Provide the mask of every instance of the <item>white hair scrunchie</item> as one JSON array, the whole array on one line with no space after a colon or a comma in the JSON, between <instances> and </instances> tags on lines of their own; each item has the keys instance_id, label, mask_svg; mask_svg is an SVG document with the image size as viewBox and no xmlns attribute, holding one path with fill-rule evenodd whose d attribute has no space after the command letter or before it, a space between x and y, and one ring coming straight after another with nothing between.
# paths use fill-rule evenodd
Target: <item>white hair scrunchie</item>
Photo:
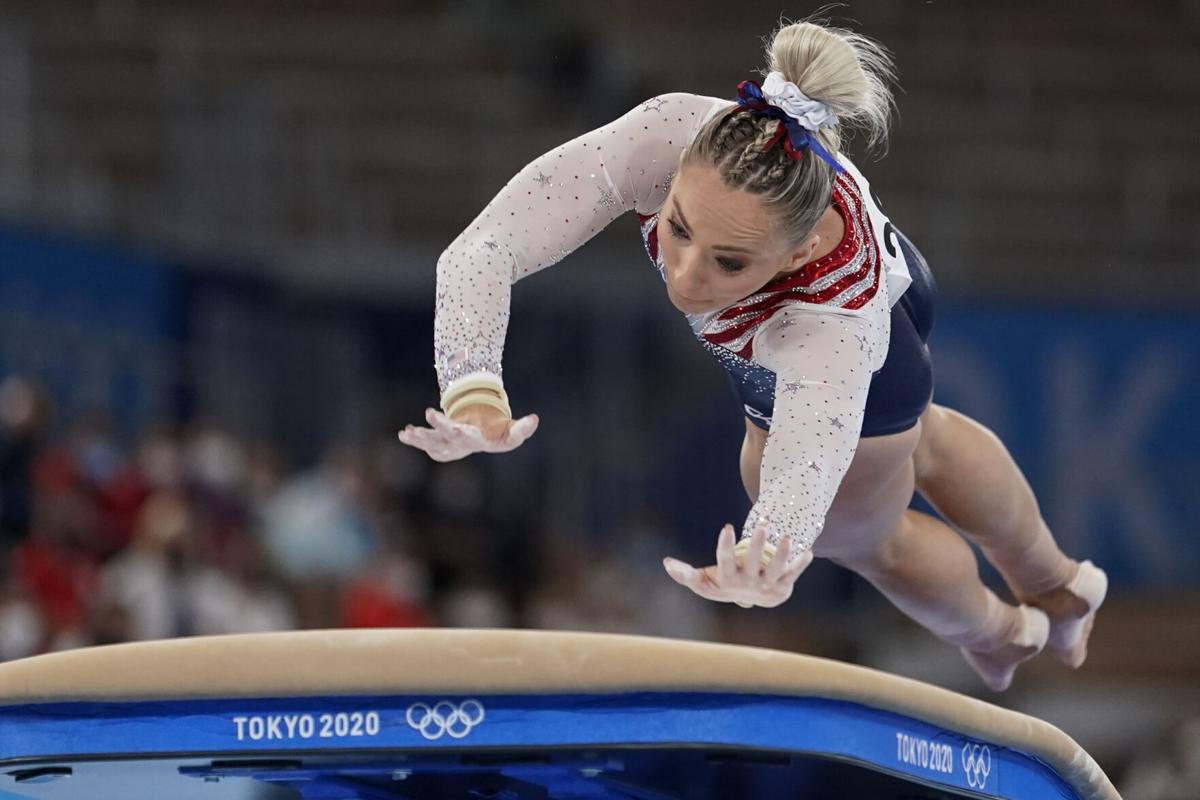
<instances>
[{"instance_id":1,"label":"white hair scrunchie","mask_svg":"<svg viewBox=\"0 0 1200 800\"><path fill-rule=\"evenodd\" d=\"M769 104L776 106L798 121L803 128L814 132L837 124L837 117L827 104L810 98L801 91L797 85L786 79L782 73L773 70L767 76L761 87L764 97Z\"/></svg>"}]
</instances>

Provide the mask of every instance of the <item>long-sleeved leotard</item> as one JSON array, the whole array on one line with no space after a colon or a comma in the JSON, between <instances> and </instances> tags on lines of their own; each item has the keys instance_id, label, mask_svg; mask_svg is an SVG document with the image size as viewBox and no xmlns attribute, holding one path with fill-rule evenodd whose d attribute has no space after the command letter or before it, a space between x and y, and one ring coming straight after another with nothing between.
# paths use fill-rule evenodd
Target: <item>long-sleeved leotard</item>
<instances>
[{"instance_id":1,"label":"long-sleeved leotard","mask_svg":"<svg viewBox=\"0 0 1200 800\"><path fill-rule=\"evenodd\" d=\"M763 458L760 496L747 519L744 534L765 519L771 542L790 535L796 552L811 547L856 448L872 373L882 366L888 347L890 298L899 296L908 281L905 265L877 242L885 241L887 220L870 200L869 188L852 164L842 159L847 172L837 178L834 203L846 224L846 235L832 254L720 312L687 317L700 341L740 380L757 381L773 400L771 426ZM564 258L625 211L639 213L648 252L657 263L656 222L682 151L707 120L732 104L721 99L678 93L653 98L614 122L571 141L535 160L517 174L439 259L435 333L436 368L442 392L452 391L458 381L483 378L501 383L501 361L512 283Z\"/></svg>"}]
</instances>

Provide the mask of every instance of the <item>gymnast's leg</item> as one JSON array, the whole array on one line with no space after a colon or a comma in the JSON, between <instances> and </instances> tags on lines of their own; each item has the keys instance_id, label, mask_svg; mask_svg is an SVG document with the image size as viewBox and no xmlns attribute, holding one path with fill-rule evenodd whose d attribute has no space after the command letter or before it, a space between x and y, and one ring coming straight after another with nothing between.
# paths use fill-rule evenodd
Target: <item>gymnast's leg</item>
<instances>
[{"instance_id":1,"label":"gymnast's leg","mask_svg":"<svg viewBox=\"0 0 1200 800\"><path fill-rule=\"evenodd\" d=\"M1042 608L1051 620L1050 649L1061 661L1078 668L1086 658L1087 640L1094 614L1107 589L1104 573L1087 562L1081 564L1063 555L1042 517L1032 490L1000 440L984 426L949 408L932 404L921 417L922 436L914 456L916 487L923 497L963 534L980 547L988 561L994 565L1020 602Z\"/></svg>"},{"instance_id":2,"label":"gymnast's leg","mask_svg":"<svg viewBox=\"0 0 1200 800\"><path fill-rule=\"evenodd\" d=\"M919 425L897 435L863 438L830 510L813 552L860 573L905 613L942 638L961 647L969 662L993 689L1006 689L1018 664L1037 653L1045 642L1047 623L1044 615L1027 607L1017 608L1003 602L981 582L973 552L960 536L938 519L905 514L916 483L912 457L921 436ZM742 476L749 492L756 493L764 432L748 422L742 455Z\"/></svg>"}]
</instances>

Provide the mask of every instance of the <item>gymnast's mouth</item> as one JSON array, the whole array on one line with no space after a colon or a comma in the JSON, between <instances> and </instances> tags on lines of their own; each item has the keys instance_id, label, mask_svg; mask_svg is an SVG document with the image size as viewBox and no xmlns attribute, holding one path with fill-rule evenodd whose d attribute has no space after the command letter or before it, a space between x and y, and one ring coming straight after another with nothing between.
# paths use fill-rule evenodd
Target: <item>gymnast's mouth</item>
<instances>
[{"instance_id":1,"label":"gymnast's mouth","mask_svg":"<svg viewBox=\"0 0 1200 800\"><path fill-rule=\"evenodd\" d=\"M667 289L669 298L673 304L679 309L688 313L697 313L709 310L715 305L712 300L697 300L686 296L674 290L668 282Z\"/></svg>"}]
</instances>

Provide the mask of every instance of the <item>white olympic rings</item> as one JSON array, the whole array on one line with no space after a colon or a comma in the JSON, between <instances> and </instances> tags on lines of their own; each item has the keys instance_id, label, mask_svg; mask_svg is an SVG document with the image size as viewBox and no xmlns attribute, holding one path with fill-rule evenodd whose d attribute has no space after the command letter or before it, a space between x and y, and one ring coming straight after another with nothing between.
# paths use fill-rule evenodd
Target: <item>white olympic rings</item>
<instances>
[{"instance_id":1,"label":"white olympic rings","mask_svg":"<svg viewBox=\"0 0 1200 800\"><path fill-rule=\"evenodd\" d=\"M961 754L961 760L968 784L972 788L981 789L985 787L992 768L992 755L990 749L987 745L968 743L963 746Z\"/></svg>"},{"instance_id":2,"label":"white olympic rings","mask_svg":"<svg viewBox=\"0 0 1200 800\"><path fill-rule=\"evenodd\" d=\"M408 708L405 716L407 724L428 740L436 740L445 735L455 739L462 739L484 720L485 712L483 705L478 700L468 699L458 704L448 701L441 701L431 706L425 703L415 703Z\"/></svg>"}]
</instances>

